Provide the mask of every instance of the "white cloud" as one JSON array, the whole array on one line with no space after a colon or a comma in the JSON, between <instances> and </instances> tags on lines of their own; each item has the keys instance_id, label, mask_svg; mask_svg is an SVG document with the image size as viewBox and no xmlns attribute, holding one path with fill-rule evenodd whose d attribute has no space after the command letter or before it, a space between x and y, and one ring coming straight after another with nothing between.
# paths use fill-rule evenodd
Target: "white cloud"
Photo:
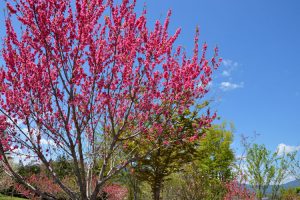
<instances>
[{"instance_id":1,"label":"white cloud","mask_svg":"<svg viewBox=\"0 0 300 200\"><path fill-rule=\"evenodd\" d=\"M224 59L222 62L223 65L225 69L222 71L222 75L226 77L230 77L233 71L237 68L239 64L236 62L229 59Z\"/></svg>"},{"instance_id":2,"label":"white cloud","mask_svg":"<svg viewBox=\"0 0 300 200\"><path fill-rule=\"evenodd\" d=\"M229 59L224 59L222 62L225 67L237 67L238 65L238 63Z\"/></svg>"},{"instance_id":3,"label":"white cloud","mask_svg":"<svg viewBox=\"0 0 300 200\"><path fill-rule=\"evenodd\" d=\"M29 153L24 150L18 148L14 150L13 149L13 153L11 155L12 158L14 163L18 163L21 162L25 165L26 165L30 163L37 163L39 162L37 158L33 153Z\"/></svg>"},{"instance_id":4,"label":"white cloud","mask_svg":"<svg viewBox=\"0 0 300 200\"><path fill-rule=\"evenodd\" d=\"M291 174L287 176L282 182L282 184L283 184L296 180L296 177L293 175Z\"/></svg>"},{"instance_id":5,"label":"white cloud","mask_svg":"<svg viewBox=\"0 0 300 200\"><path fill-rule=\"evenodd\" d=\"M223 70L222 75L227 77L231 75L231 71L229 70Z\"/></svg>"},{"instance_id":6,"label":"white cloud","mask_svg":"<svg viewBox=\"0 0 300 200\"><path fill-rule=\"evenodd\" d=\"M232 90L240 88L243 88L244 87L244 83L242 82L238 84L229 82L221 82L220 87L221 90L226 91Z\"/></svg>"},{"instance_id":7,"label":"white cloud","mask_svg":"<svg viewBox=\"0 0 300 200\"><path fill-rule=\"evenodd\" d=\"M280 143L277 147L278 154L281 155L294 152L296 151L300 151L300 145L298 146L292 146L281 143L281 145Z\"/></svg>"}]
</instances>

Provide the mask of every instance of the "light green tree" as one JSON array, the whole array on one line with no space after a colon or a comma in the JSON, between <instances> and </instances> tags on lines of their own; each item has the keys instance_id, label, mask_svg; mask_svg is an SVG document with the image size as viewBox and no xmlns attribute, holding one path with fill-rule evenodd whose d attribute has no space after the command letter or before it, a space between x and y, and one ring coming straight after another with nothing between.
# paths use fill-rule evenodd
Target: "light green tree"
<instances>
[{"instance_id":1,"label":"light green tree","mask_svg":"<svg viewBox=\"0 0 300 200\"><path fill-rule=\"evenodd\" d=\"M277 152L276 151L277 157L275 164L275 174L272 181L272 190L271 199L280 199L280 191L282 183L283 183L288 176L292 175L292 167L296 161L295 159L296 153L297 152L287 153L288 154L285 153L281 155Z\"/></svg>"},{"instance_id":2,"label":"light green tree","mask_svg":"<svg viewBox=\"0 0 300 200\"><path fill-rule=\"evenodd\" d=\"M292 171L292 175L296 178L294 179L300 180L300 150L294 152L295 157L295 161L293 163L291 173Z\"/></svg>"},{"instance_id":3,"label":"light green tree","mask_svg":"<svg viewBox=\"0 0 300 200\"><path fill-rule=\"evenodd\" d=\"M261 199L267 195L267 189L272 187L271 198L275 200L279 198L279 190L281 185L290 173L290 168L295 159L294 160L295 154L284 154L280 155L278 151L273 153L264 146L266 145L251 144L246 150L245 165L244 163L245 169L245 174L249 183L254 190L258 199Z\"/></svg>"}]
</instances>

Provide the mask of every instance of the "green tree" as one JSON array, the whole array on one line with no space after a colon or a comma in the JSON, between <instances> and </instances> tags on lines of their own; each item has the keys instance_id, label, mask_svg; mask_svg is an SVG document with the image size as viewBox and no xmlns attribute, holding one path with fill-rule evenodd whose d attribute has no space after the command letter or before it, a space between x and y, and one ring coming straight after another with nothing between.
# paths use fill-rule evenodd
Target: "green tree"
<instances>
[{"instance_id":1,"label":"green tree","mask_svg":"<svg viewBox=\"0 0 300 200\"><path fill-rule=\"evenodd\" d=\"M295 154L286 154L280 155L278 151L273 153L269 150L264 145L252 144L247 149L247 154L245 158L245 165L246 170L245 174L251 186L255 191L257 198L261 199L266 196L267 190L272 185L272 199L279 199L278 195L280 187L282 183L290 173L290 167L294 161Z\"/></svg>"},{"instance_id":2,"label":"green tree","mask_svg":"<svg viewBox=\"0 0 300 200\"><path fill-rule=\"evenodd\" d=\"M67 176L72 176L74 172L73 173L73 169L72 164L70 160L68 160L66 156L62 155L63 156L58 156L58 157L54 162L53 160L52 165L55 171L57 171L57 176L61 178L63 178Z\"/></svg>"},{"instance_id":3,"label":"green tree","mask_svg":"<svg viewBox=\"0 0 300 200\"><path fill-rule=\"evenodd\" d=\"M197 144L195 154L193 158L193 161L185 166L183 171L173 176L167 189L169 194L168 199L192 200L205 199L209 200L216 199L222 199L225 193L224 183L230 180L232 176L231 167L234 161L234 153L230 146L232 143L233 136L231 131L226 130L226 125L224 124L219 126L216 125L205 131L205 135L201 138ZM174 192L169 191L170 189Z\"/></svg>"},{"instance_id":4,"label":"green tree","mask_svg":"<svg viewBox=\"0 0 300 200\"><path fill-rule=\"evenodd\" d=\"M147 199L151 199L150 196L151 198L151 191L147 192L149 191L143 187L146 184L137 178L136 173L134 173L134 169L132 165L130 165L126 168L117 176L115 181L118 182L127 187L128 193L128 199L131 200ZM149 193L149 195L150 197L148 198L143 197L142 193Z\"/></svg>"},{"instance_id":5,"label":"green tree","mask_svg":"<svg viewBox=\"0 0 300 200\"><path fill-rule=\"evenodd\" d=\"M203 134L203 130L194 129L194 125L200 122L201 120L198 116L198 111L197 109L193 112L186 111L180 114L174 113L172 118L169 123L171 127L164 127L162 133L152 142L143 143L142 140L138 141L135 141L126 148L131 149L136 148L137 150L142 152L148 149L153 149L148 155L140 159L132 164L134 175L138 181L147 183L151 186L153 198L155 200L159 200L161 197L161 189L163 188L163 184L169 175L180 170L184 164L192 161L194 156L196 146L195 143L198 137ZM172 135L172 140L166 140L165 136ZM200 109L207 105L206 103L198 107ZM181 131L171 132L173 130L179 130ZM155 123L159 123L158 119Z\"/></svg>"},{"instance_id":6,"label":"green tree","mask_svg":"<svg viewBox=\"0 0 300 200\"><path fill-rule=\"evenodd\" d=\"M34 163L30 163L26 165L25 165L22 163L21 163L18 169L18 173L24 177L29 177L34 174L39 174L41 171L41 166L38 164Z\"/></svg>"},{"instance_id":7,"label":"green tree","mask_svg":"<svg viewBox=\"0 0 300 200\"><path fill-rule=\"evenodd\" d=\"M271 199L280 199L280 189L283 182L287 177L287 176L292 175L291 171L294 164L296 160L295 159L296 152L292 153L285 154L285 153L281 155L276 152L277 156L277 158L275 164L275 174L272 181L272 192Z\"/></svg>"},{"instance_id":8,"label":"green tree","mask_svg":"<svg viewBox=\"0 0 300 200\"><path fill-rule=\"evenodd\" d=\"M187 162L191 161L193 152L192 147L188 147L184 145L180 146L170 146L172 145L164 147L162 146L155 151L148 157L138 162L135 168L135 172L139 180L148 182L150 184L152 191L154 200L160 200L161 189L165 180L166 180L169 175L177 171Z\"/></svg>"},{"instance_id":9,"label":"green tree","mask_svg":"<svg viewBox=\"0 0 300 200\"><path fill-rule=\"evenodd\" d=\"M232 143L233 137L232 132L225 129L226 124L219 126L214 126L206 132L205 137L203 137L197 150L197 158L194 163L198 166L200 170L204 171L213 179L217 179L223 182L228 180L231 176L231 166L234 160L234 153L230 146Z\"/></svg>"},{"instance_id":10,"label":"green tree","mask_svg":"<svg viewBox=\"0 0 300 200\"><path fill-rule=\"evenodd\" d=\"M295 179L300 180L300 153L299 155L300 151L299 149L298 151L296 151L294 152L295 160L293 163L291 172L292 174L295 178Z\"/></svg>"}]
</instances>

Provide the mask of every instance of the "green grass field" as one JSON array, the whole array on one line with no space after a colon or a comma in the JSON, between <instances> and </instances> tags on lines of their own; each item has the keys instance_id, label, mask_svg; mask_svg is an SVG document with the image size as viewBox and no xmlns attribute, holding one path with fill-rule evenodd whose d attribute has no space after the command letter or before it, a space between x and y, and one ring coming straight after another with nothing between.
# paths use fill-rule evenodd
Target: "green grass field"
<instances>
[{"instance_id":1,"label":"green grass field","mask_svg":"<svg viewBox=\"0 0 300 200\"><path fill-rule=\"evenodd\" d=\"M7 196L0 194L0 200L26 200L22 198L20 198Z\"/></svg>"}]
</instances>

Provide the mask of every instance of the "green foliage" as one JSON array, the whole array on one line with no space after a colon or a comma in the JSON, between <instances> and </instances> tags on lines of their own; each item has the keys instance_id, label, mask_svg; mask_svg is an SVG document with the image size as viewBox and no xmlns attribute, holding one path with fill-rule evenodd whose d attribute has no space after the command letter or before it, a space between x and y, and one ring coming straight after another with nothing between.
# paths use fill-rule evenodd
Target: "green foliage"
<instances>
[{"instance_id":1,"label":"green foliage","mask_svg":"<svg viewBox=\"0 0 300 200\"><path fill-rule=\"evenodd\" d=\"M277 154L275 153L272 154L269 150L268 151L264 145L262 145L254 144L253 146L248 149L246 159L247 177L249 178L249 182L254 190L258 198L262 199L266 194L267 189L271 182L275 174L275 167L273 164L275 161Z\"/></svg>"},{"instance_id":2,"label":"green foliage","mask_svg":"<svg viewBox=\"0 0 300 200\"><path fill-rule=\"evenodd\" d=\"M142 188L142 182L137 179L135 173L133 173L133 168L130 166L128 166L128 167L121 171L119 175L115 178L116 181L127 187L128 191L128 199L131 200L143 199L145 198L141 198L143 189Z\"/></svg>"},{"instance_id":3,"label":"green foliage","mask_svg":"<svg viewBox=\"0 0 300 200\"><path fill-rule=\"evenodd\" d=\"M291 188L285 189L281 189L280 193L281 195L280 199L283 200L300 200L300 189L299 187L297 188Z\"/></svg>"},{"instance_id":4,"label":"green foliage","mask_svg":"<svg viewBox=\"0 0 300 200\"><path fill-rule=\"evenodd\" d=\"M32 175L33 174L39 174L41 171L41 166L37 164L33 164L23 165L22 163L19 167L18 172L21 176L26 177L28 177Z\"/></svg>"},{"instance_id":5,"label":"green foliage","mask_svg":"<svg viewBox=\"0 0 300 200\"><path fill-rule=\"evenodd\" d=\"M232 143L232 132L225 129L225 124L219 126L214 126L206 131L205 136L201 138L196 148L196 153L193 158L194 161L184 166L184 171L171 175L172 179L167 183L168 185L165 189L166 193L168 193L166 199L183 200L192 200L205 199L209 200L218 199L222 199L225 193L224 183L232 179L231 165L234 163L234 154L230 146Z\"/></svg>"},{"instance_id":6,"label":"green foliage","mask_svg":"<svg viewBox=\"0 0 300 200\"><path fill-rule=\"evenodd\" d=\"M295 151L295 161L293 163L291 172L294 177L299 180L300 180L300 153L299 155L300 151L299 149L296 153Z\"/></svg>"},{"instance_id":7,"label":"green foliage","mask_svg":"<svg viewBox=\"0 0 300 200\"><path fill-rule=\"evenodd\" d=\"M271 198L274 199L278 199L279 197L279 196L281 185L286 177L290 175L291 175L291 171L292 167L296 161L295 159L296 151L295 153L291 153L280 155L278 155L278 152L276 152L277 156L277 158L275 162L275 174L272 181L272 194Z\"/></svg>"},{"instance_id":8,"label":"green foliage","mask_svg":"<svg viewBox=\"0 0 300 200\"><path fill-rule=\"evenodd\" d=\"M56 173L59 178L63 178L68 176L72 176L73 172L73 167L71 161L66 158L66 156L59 156L56 160L51 163Z\"/></svg>"},{"instance_id":9,"label":"green foliage","mask_svg":"<svg viewBox=\"0 0 300 200\"><path fill-rule=\"evenodd\" d=\"M7 196L0 194L0 200L26 200L24 198L20 198L16 197Z\"/></svg>"},{"instance_id":10,"label":"green foliage","mask_svg":"<svg viewBox=\"0 0 300 200\"><path fill-rule=\"evenodd\" d=\"M255 191L257 198L261 199L266 196L267 189L272 183L272 190L271 199L278 199L280 186L284 180L290 173L290 167L295 159L295 154L287 154L279 155L277 151L273 153L269 150L263 145L253 144L246 149L247 153L245 161L246 174L245 174L251 186Z\"/></svg>"},{"instance_id":11,"label":"green foliage","mask_svg":"<svg viewBox=\"0 0 300 200\"><path fill-rule=\"evenodd\" d=\"M230 146L232 144L233 136L231 131L225 130L225 124L221 126L215 126L208 130L203 138L201 139L199 147L197 149L197 154L194 163L198 166L201 171L207 174L213 179L217 179L223 182L231 178L231 170L230 166L231 166L234 160L234 155L233 151Z\"/></svg>"},{"instance_id":12,"label":"green foliage","mask_svg":"<svg viewBox=\"0 0 300 200\"><path fill-rule=\"evenodd\" d=\"M197 116L197 112L192 112L186 111L181 114L174 114L170 121L170 125L172 126L174 130L182 130L175 133L169 133L170 129L167 127L164 128L162 133L154 140L143 142L143 140L138 141L134 141L129 145L127 145L127 150L136 149L141 152L146 152L151 150L147 156L143 157L136 162L131 165L134 171L134 175L139 182L146 182L151 186L153 194L154 199L160 199L160 191L163 186L163 184L167 179L167 177L171 174L179 171L182 167L185 164L192 161L194 157L196 145L187 138L182 137L184 134L188 136L195 135L199 135L203 134L194 129L194 123L199 123ZM165 138L166 135L173 135L172 139L168 138Z\"/></svg>"}]
</instances>

